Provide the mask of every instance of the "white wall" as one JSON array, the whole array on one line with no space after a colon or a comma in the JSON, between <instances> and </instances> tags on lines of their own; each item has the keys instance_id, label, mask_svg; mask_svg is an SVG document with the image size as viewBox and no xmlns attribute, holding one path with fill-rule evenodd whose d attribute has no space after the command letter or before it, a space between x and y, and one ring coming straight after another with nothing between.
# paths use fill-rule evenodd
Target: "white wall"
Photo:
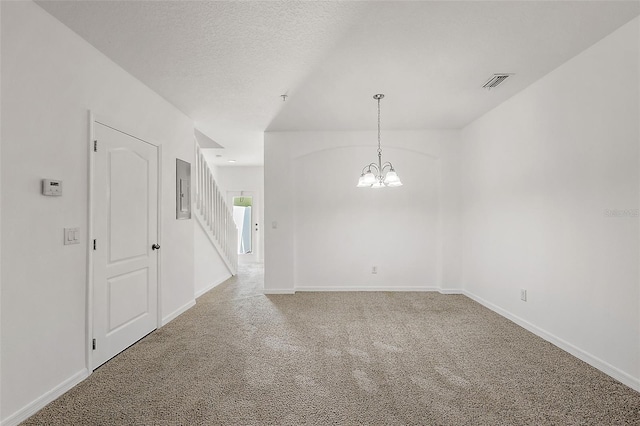
<instances>
[{"instance_id":1,"label":"white wall","mask_svg":"<svg viewBox=\"0 0 640 426\"><path fill-rule=\"evenodd\" d=\"M445 258L454 250L442 240L445 234L454 236L448 212L457 206L457 197L451 186L455 184L455 162L458 136L456 131L383 131L383 160L392 162L404 183L403 187L374 190L355 187L362 167L376 159L376 134L372 132L273 132L265 134L266 255L265 270L265 291L270 292L290 292L296 290L345 289L418 289L459 287L452 269L456 261ZM377 266L378 274L371 274L372 266ZM449 280L445 285L444 276Z\"/></svg>"},{"instance_id":2,"label":"white wall","mask_svg":"<svg viewBox=\"0 0 640 426\"><path fill-rule=\"evenodd\" d=\"M14 421L38 404L47 392L59 393L85 375L86 322L88 163L88 109L93 110L117 125L130 129L142 138L162 144L162 161L161 272L162 316L168 318L193 301L194 261L194 220L175 221L175 157L193 162L193 129L191 120L116 65L32 2L2 2L1 40L2 140L2 305L1 310L2 358L0 419ZM46 177L61 179L64 183L64 196L55 198L40 196L40 179ZM80 226L83 243L78 245L62 246L63 227Z\"/></svg>"},{"instance_id":3,"label":"white wall","mask_svg":"<svg viewBox=\"0 0 640 426\"><path fill-rule=\"evenodd\" d=\"M292 161L290 149L291 137L286 134L265 133L264 160L265 205L264 210L265 219L264 224L265 241L264 262L264 292L279 292L290 293L294 291L294 221L292 197L293 193Z\"/></svg>"},{"instance_id":4,"label":"white wall","mask_svg":"<svg viewBox=\"0 0 640 426\"><path fill-rule=\"evenodd\" d=\"M257 249L257 255L256 259L259 263L264 261L264 193L264 167L258 166L233 166L223 167L217 166L213 168L214 170L214 177L216 181L224 191L225 195L230 191L234 192L249 191L255 192L257 197L258 223L258 235L254 244ZM232 206L232 201L228 196L226 200L229 206Z\"/></svg>"},{"instance_id":5,"label":"white wall","mask_svg":"<svg viewBox=\"0 0 640 426\"><path fill-rule=\"evenodd\" d=\"M606 210L638 209L639 205L639 20L635 19L465 128L462 133L464 153L462 182L463 278L465 289L478 298L631 386L640 389L639 225L637 216L608 217ZM528 302L520 302L520 289L528 289Z\"/></svg>"},{"instance_id":6,"label":"white wall","mask_svg":"<svg viewBox=\"0 0 640 426\"><path fill-rule=\"evenodd\" d=\"M195 297L198 297L210 290L232 276L229 270L198 219L194 216L195 228L194 247L195 245L194 253L195 257L194 262L194 285Z\"/></svg>"}]
</instances>

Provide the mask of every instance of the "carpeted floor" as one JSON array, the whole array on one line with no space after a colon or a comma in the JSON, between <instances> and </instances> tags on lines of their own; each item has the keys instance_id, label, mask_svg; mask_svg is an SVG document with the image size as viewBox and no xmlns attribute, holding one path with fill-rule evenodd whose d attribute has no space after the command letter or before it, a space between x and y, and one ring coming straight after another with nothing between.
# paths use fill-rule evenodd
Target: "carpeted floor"
<instances>
[{"instance_id":1,"label":"carpeted floor","mask_svg":"<svg viewBox=\"0 0 640 426\"><path fill-rule=\"evenodd\" d=\"M28 425L261 425L265 424L308 425L418 425L640 425L640 393L634 391L464 296L432 293L305 293L265 296L261 294L262 272L260 266L244 266L239 274L198 299L195 307L97 369L90 377L24 423Z\"/></svg>"}]
</instances>

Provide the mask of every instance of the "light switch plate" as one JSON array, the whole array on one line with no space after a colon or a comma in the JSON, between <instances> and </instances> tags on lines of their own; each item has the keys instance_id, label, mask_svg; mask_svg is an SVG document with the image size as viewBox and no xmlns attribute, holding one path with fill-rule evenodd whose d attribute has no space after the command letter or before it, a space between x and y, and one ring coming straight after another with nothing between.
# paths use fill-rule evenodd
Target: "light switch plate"
<instances>
[{"instance_id":1,"label":"light switch plate","mask_svg":"<svg viewBox=\"0 0 640 426\"><path fill-rule=\"evenodd\" d=\"M74 228L64 228L64 245L79 244L80 242L80 237L79 233L80 233L78 226Z\"/></svg>"}]
</instances>

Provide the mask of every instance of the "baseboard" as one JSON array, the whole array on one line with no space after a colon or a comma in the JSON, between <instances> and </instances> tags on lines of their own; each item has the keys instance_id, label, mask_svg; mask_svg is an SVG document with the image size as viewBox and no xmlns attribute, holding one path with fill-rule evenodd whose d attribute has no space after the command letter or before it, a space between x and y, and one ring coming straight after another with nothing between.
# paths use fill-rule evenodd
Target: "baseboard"
<instances>
[{"instance_id":1,"label":"baseboard","mask_svg":"<svg viewBox=\"0 0 640 426\"><path fill-rule=\"evenodd\" d=\"M295 292L295 290L291 289L263 289L263 294L267 295L272 294L294 294Z\"/></svg>"},{"instance_id":2,"label":"baseboard","mask_svg":"<svg viewBox=\"0 0 640 426\"><path fill-rule=\"evenodd\" d=\"M435 291L440 292L441 288L434 286L307 286L299 287L295 287L295 292L426 292Z\"/></svg>"},{"instance_id":3,"label":"baseboard","mask_svg":"<svg viewBox=\"0 0 640 426\"><path fill-rule=\"evenodd\" d=\"M75 374L51 390L47 392L8 417L0 422L0 426L14 426L19 424L27 419L43 408L48 404L52 402L58 398L88 377L90 373L88 369L83 369L83 370Z\"/></svg>"},{"instance_id":4,"label":"baseboard","mask_svg":"<svg viewBox=\"0 0 640 426\"><path fill-rule=\"evenodd\" d=\"M445 289L435 286L377 286L373 287L369 286L310 286L306 287L297 287L294 289L264 289L262 294L294 294L297 292L379 292L438 292L445 295L454 294L464 294L464 290L460 289Z\"/></svg>"},{"instance_id":5,"label":"baseboard","mask_svg":"<svg viewBox=\"0 0 640 426\"><path fill-rule=\"evenodd\" d=\"M195 306L196 302L195 299L194 299L185 304L162 319L162 323L161 326L163 326L167 324L174 319L192 307Z\"/></svg>"},{"instance_id":6,"label":"baseboard","mask_svg":"<svg viewBox=\"0 0 640 426\"><path fill-rule=\"evenodd\" d=\"M221 284L233 276L230 274L224 278L217 281L203 289L195 293L195 297L196 299L203 295L214 288Z\"/></svg>"},{"instance_id":7,"label":"baseboard","mask_svg":"<svg viewBox=\"0 0 640 426\"><path fill-rule=\"evenodd\" d=\"M462 289L439 289L439 291L441 294L450 295L461 295L465 294L464 290Z\"/></svg>"},{"instance_id":8,"label":"baseboard","mask_svg":"<svg viewBox=\"0 0 640 426\"><path fill-rule=\"evenodd\" d=\"M531 323L470 292L465 290L463 294L491 310L510 320L536 335L560 348L613 378L635 390L640 392L640 379L634 377L615 367L595 356L579 348L547 331L538 327Z\"/></svg>"}]
</instances>

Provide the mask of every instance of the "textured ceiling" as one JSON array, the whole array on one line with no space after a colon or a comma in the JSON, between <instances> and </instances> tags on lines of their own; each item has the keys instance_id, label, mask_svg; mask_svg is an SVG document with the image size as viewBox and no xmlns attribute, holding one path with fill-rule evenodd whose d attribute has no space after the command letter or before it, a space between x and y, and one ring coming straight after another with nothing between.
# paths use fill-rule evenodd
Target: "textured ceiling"
<instances>
[{"instance_id":1,"label":"textured ceiling","mask_svg":"<svg viewBox=\"0 0 640 426\"><path fill-rule=\"evenodd\" d=\"M461 128L596 42L638 14L639 3L607 2L507 2L438 2L376 3L371 6L366 18L359 20L331 53L298 88L285 107L269 126L268 130L341 129L374 128L376 104L371 95L379 92L387 95L382 102L383 120L387 129ZM495 73L515 73L498 88L488 91L481 86Z\"/></svg>"},{"instance_id":2,"label":"textured ceiling","mask_svg":"<svg viewBox=\"0 0 640 426\"><path fill-rule=\"evenodd\" d=\"M460 128L640 14L638 1L530 2L379 2L159 1L43 1L37 3L194 120L198 128L226 149L211 151L212 161L223 164L231 157L240 165L262 163L264 130L310 130L375 129L375 93L386 93L382 106L383 129ZM511 72L517 74L498 89L488 92L479 87L495 72ZM290 96L285 103L279 96L285 92Z\"/></svg>"}]
</instances>

